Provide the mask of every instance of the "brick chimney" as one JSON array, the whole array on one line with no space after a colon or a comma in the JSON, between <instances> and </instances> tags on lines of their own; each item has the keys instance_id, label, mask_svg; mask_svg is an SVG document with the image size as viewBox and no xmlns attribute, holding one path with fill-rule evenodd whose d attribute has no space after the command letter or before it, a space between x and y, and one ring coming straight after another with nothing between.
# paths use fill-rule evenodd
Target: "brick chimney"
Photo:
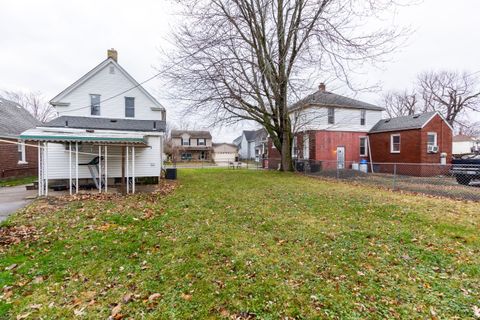
<instances>
[{"instance_id":1,"label":"brick chimney","mask_svg":"<svg viewBox=\"0 0 480 320\"><path fill-rule=\"evenodd\" d=\"M112 59L116 62L118 62L118 55L117 51L113 48L112 48L107 51L107 57Z\"/></svg>"},{"instance_id":2,"label":"brick chimney","mask_svg":"<svg viewBox=\"0 0 480 320\"><path fill-rule=\"evenodd\" d=\"M325 83L321 82L323 83L320 83L319 87L319 91L324 92L326 91L326 87Z\"/></svg>"}]
</instances>

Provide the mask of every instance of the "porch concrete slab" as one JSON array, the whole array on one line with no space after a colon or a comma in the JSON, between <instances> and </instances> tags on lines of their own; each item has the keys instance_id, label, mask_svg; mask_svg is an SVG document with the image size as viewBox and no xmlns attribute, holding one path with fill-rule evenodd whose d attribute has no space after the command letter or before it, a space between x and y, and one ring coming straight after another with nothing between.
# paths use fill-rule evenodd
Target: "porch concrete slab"
<instances>
[{"instance_id":1,"label":"porch concrete slab","mask_svg":"<svg viewBox=\"0 0 480 320\"><path fill-rule=\"evenodd\" d=\"M25 184L20 186L8 187L0 187L0 222L5 220L12 214L18 210L24 207L33 201L37 192L36 190L26 190Z\"/></svg>"}]
</instances>

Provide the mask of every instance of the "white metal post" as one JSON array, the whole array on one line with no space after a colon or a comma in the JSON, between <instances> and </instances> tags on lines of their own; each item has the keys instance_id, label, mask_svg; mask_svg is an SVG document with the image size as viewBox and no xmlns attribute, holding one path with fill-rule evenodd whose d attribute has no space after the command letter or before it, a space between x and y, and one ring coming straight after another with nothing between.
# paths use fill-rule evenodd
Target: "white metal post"
<instances>
[{"instance_id":1,"label":"white metal post","mask_svg":"<svg viewBox=\"0 0 480 320\"><path fill-rule=\"evenodd\" d=\"M45 145L45 195L48 196L48 142L46 142Z\"/></svg>"},{"instance_id":2,"label":"white metal post","mask_svg":"<svg viewBox=\"0 0 480 320\"><path fill-rule=\"evenodd\" d=\"M129 192L129 148L127 144L126 149L126 175L127 187L126 185L127 191L127 195Z\"/></svg>"},{"instance_id":3,"label":"white metal post","mask_svg":"<svg viewBox=\"0 0 480 320\"><path fill-rule=\"evenodd\" d=\"M135 148L136 147L132 146L132 193L135 193Z\"/></svg>"},{"instance_id":4,"label":"white metal post","mask_svg":"<svg viewBox=\"0 0 480 320\"><path fill-rule=\"evenodd\" d=\"M108 192L108 150L106 144L104 147L104 153L105 157L104 161L105 165L105 186L104 188L105 192Z\"/></svg>"},{"instance_id":5,"label":"white metal post","mask_svg":"<svg viewBox=\"0 0 480 320\"><path fill-rule=\"evenodd\" d=\"M76 190L75 188L76 193L78 193L79 187L79 175L78 170L79 166L78 151L78 142L76 142L76 150L75 155L76 159L75 163L76 161Z\"/></svg>"},{"instance_id":6,"label":"white metal post","mask_svg":"<svg viewBox=\"0 0 480 320\"><path fill-rule=\"evenodd\" d=\"M69 192L71 196L72 194L72 149L71 142L69 142Z\"/></svg>"},{"instance_id":7,"label":"white metal post","mask_svg":"<svg viewBox=\"0 0 480 320\"><path fill-rule=\"evenodd\" d=\"M102 187L102 179L101 177L102 173L102 169L101 152L101 145L99 145L98 148L98 158L99 156L98 163L98 175L99 173L98 182L98 187L99 193L101 193Z\"/></svg>"},{"instance_id":8,"label":"white metal post","mask_svg":"<svg viewBox=\"0 0 480 320\"><path fill-rule=\"evenodd\" d=\"M43 175L42 164L43 166L42 160L42 156L43 148L41 147L41 143L42 142L38 141L38 196L42 196L43 194L43 185L42 183Z\"/></svg>"}]
</instances>

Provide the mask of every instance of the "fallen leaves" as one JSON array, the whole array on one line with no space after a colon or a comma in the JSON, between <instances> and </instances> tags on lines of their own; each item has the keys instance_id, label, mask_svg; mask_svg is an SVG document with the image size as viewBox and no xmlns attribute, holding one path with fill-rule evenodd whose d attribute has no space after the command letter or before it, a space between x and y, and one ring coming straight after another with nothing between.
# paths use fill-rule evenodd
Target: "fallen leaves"
<instances>
[{"instance_id":1,"label":"fallen leaves","mask_svg":"<svg viewBox=\"0 0 480 320\"><path fill-rule=\"evenodd\" d=\"M148 301L151 303L156 301L157 300L161 297L161 294L157 293L155 293L151 294L148 298Z\"/></svg>"},{"instance_id":2,"label":"fallen leaves","mask_svg":"<svg viewBox=\"0 0 480 320\"><path fill-rule=\"evenodd\" d=\"M22 242L32 242L38 239L39 237L36 227L32 226L21 225L19 226L6 226L0 228L0 247L6 247L12 245L18 244Z\"/></svg>"}]
</instances>

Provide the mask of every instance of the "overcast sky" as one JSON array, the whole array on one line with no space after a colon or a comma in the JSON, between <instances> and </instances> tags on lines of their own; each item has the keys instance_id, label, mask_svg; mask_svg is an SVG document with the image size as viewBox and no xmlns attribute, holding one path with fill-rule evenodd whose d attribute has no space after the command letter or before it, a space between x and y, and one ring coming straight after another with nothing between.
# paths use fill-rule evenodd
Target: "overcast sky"
<instances>
[{"instance_id":1,"label":"overcast sky","mask_svg":"<svg viewBox=\"0 0 480 320\"><path fill-rule=\"evenodd\" d=\"M0 90L16 90L41 91L50 99L96 65L106 57L106 50L113 47L119 51L119 62L139 83L156 73L152 66L158 65L159 49L168 46L166 40L172 25L177 23L171 1L148 0L128 1L106 1L0 0ZM480 10L480 0L426 0L417 5L399 9L396 22L411 27L416 30L409 39L408 44L392 56L390 62L383 64L381 70L372 67L363 77L367 80L380 81L384 90L409 88L419 72L432 69L449 69L474 72L480 70L480 34L478 30L478 14ZM179 111L174 101L167 99L168 94L163 94L158 81L154 80L144 86L151 91L167 109L167 117L177 120ZM242 126L213 130L215 141L231 141L242 131ZM371 93L363 93L355 97L373 103L378 103L378 97ZM342 90L342 94L353 94ZM479 121L480 116L474 115Z\"/></svg>"}]
</instances>

